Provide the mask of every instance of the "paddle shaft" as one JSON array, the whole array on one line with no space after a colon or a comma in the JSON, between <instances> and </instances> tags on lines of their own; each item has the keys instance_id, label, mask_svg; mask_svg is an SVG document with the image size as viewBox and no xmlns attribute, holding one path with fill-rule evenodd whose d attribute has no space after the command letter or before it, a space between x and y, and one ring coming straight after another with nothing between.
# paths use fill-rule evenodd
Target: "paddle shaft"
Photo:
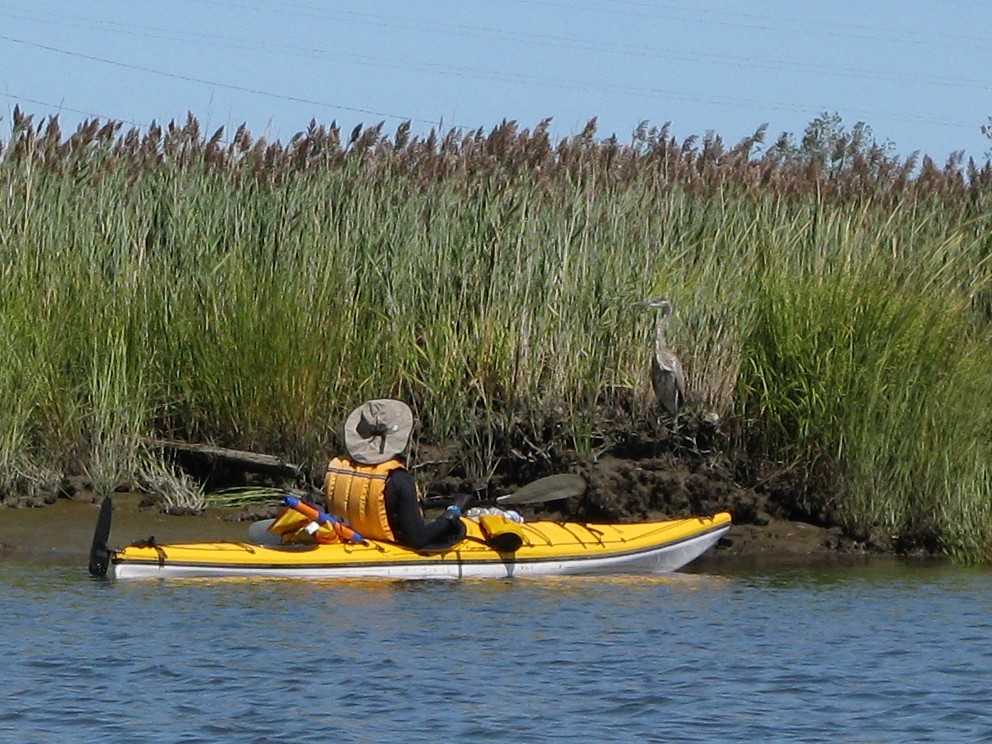
<instances>
[{"instance_id":1,"label":"paddle shaft","mask_svg":"<svg viewBox=\"0 0 992 744\"><path fill-rule=\"evenodd\" d=\"M283 502L287 506L294 509L318 524L330 523L340 539L358 543L366 543L365 538L356 531L349 527L340 519L328 514L293 496L285 496Z\"/></svg>"},{"instance_id":2,"label":"paddle shaft","mask_svg":"<svg viewBox=\"0 0 992 744\"><path fill-rule=\"evenodd\" d=\"M560 474L545 477L529 483L513 493L493 499L473 499L474 495L449 497L436 497L424 500L423 505L427 507L441 507L457 504L464 510L465 505L459 504L462 500L480 505L498 505L537 504L581 495L585 491L586 483L582 477L574 474Z\"/></svg>"}]
</instances>

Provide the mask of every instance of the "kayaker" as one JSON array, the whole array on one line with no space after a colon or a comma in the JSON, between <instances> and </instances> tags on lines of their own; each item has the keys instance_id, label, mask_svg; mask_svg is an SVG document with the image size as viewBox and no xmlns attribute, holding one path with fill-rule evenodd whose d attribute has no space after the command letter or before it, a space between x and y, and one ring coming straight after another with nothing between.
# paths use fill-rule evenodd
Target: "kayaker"
<instances>
[{"instance_id":1,"label":"kayaker","mask_svg":"<svg viewBox=\"0 0 992 744\"><path fill-rule=\"evenodd\" d=\"M343 434L347 457L335 457L328 465L324 484L327 512L346 520L353 528L367 538L391 541L418 550L447 547L462 539L466 532L461 520L461 505L450 505L439 518L426 523L419 500L414 476L406 468L402 456L408 445L413 427L413 413L405 403L391 399L375 399L363 403L346 418Z\"/></svg>"}]
</instances>

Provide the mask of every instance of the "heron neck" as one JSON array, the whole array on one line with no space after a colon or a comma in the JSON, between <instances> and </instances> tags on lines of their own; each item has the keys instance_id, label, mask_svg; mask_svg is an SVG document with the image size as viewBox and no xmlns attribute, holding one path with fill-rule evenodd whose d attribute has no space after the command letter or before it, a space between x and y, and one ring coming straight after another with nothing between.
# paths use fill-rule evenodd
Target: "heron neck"
<instances>
[{"instance_id":1,"label":"heron neck","mask_svg":"<svg viewBox=\"0 0 992 744\"><path fill-rule=\"evenodd\" d=\"M666 315L660 314L656 323L656 350L667 349L667 333L668 319Z\"/></svg>"}]
</instances>

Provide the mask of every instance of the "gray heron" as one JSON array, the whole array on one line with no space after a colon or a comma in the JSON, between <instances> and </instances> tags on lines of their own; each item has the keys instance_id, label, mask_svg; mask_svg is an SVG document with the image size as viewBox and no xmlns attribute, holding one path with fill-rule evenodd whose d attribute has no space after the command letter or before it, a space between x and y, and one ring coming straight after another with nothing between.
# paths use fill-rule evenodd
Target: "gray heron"
<instances>
[{"instance_id":1,"label":"gray heron","mask_svg":"<svg viewBox=\"0 0 992 744\"><path fill-rule=\"evenodd\" d=\"M637 304L658 310L654 353L651 365L651 380L656 400L670 416L675 417L685 400L686 381L681 362L667 343L667 330L672 310L671 302L666 297L655 297Z\"/></svg>"}]
</instances>

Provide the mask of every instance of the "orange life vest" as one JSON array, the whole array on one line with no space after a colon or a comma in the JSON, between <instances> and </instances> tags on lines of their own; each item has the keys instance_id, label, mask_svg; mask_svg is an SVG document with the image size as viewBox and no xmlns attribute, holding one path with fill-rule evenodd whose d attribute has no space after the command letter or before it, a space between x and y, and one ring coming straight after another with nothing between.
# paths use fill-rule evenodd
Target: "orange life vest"
<instances>
[{"instance_id":1,"label":"orange life vest","mask_svg":"<svg viewBox=\"0 0 992 744\"><path fill-rule=\"evenodd\" d=\"M395 469L404 467L403 463L394 459L375 465L364 465L339 457L331 460L326 471L324 490L328 513L341 518L364 537L395 542L396 538L388 523L385 501L385 487L388 474Z\"/></svg>"}]
</instances>

